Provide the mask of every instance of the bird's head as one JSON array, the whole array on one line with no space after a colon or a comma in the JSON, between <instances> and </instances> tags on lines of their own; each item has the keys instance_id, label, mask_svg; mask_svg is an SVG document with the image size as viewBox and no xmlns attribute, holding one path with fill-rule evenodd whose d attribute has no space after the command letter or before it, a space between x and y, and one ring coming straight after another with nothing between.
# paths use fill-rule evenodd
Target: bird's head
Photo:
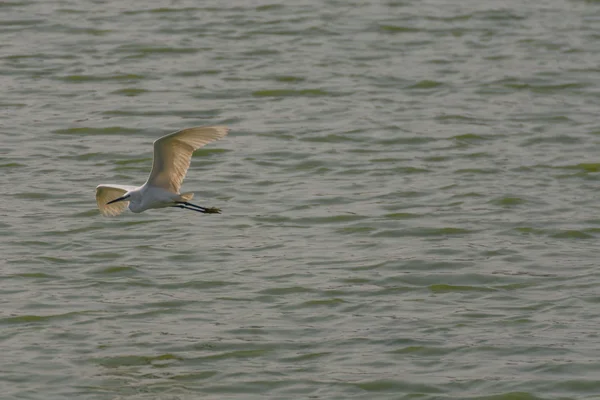
<instances>
[{"instance_id":1,"label":"bird's head","mask_svg":"<svg viewBox=\"0 0 600 400\"><path fill-rule=\"evenodd\" d=\"M129 193L125 194L125 195L110 201L105 205L109 205L117 202L126 200L130 198L131 196L131 194Z\"/></svg>"}]
</instances>

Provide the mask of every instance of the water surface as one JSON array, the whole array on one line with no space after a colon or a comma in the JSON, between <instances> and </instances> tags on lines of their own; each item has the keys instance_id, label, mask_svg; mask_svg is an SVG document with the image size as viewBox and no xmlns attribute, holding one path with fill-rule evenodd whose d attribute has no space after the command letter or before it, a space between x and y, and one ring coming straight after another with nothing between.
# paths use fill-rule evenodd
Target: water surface
<instances>
[{"instance_id":1,"label":"water surface","mask_svg":"<svg viewBox=\"0 0 600 400\"><path fill-rule=\"evenodd\" d=\"M594 1L496 2L417 0L378 2L307 1L293 2L237 1L111 2L54 0L0 3L0 83L0 183L0 266L0 390L6 399L356 399L598 399L600 369L598 239L600 233L599 194L600 3ZM103 218L95 208L94 187L101 183L142 184L150 170L153 139L183 127L224 123L233 129L228 137L196 153L182 190L195 191L198 204L223 208L222 215L203 215L173 209Z\"/></svg>"}]
</instances>

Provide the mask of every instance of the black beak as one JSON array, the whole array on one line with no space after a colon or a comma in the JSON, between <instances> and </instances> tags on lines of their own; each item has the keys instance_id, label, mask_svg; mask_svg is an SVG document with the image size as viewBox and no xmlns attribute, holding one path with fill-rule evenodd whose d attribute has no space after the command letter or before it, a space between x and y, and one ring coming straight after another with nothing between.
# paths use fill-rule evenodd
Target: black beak
<instances>
[{"instance_id":1,"label":"black beak","mask_svg":"<svg viewBox=\"0 0 600 400\"><path fill-rule=\"evenodd\" d=\"M120 197L110 201L107 203L105 204L108 205L109 205L116 202L125 200L130 197L130 195L126 195L121 197Z\"/></svg>"}]
</instances>

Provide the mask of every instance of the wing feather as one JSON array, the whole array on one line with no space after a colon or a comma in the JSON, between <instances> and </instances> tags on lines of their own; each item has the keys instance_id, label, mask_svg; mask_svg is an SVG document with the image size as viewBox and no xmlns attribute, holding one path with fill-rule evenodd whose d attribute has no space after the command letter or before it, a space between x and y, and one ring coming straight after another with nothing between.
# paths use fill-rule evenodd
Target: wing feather
<instances>
[{"instance_id":1,"label":"wing feather","mask_svg":"<svg viewBox=\"0 0 600 400\"><path fill-rule=\"evenodd\" d=\"M192 153L196 150L213 141L223 138L228 132L228 128L224 126L207 126L205 127L195 127L182 130L169 134L158 139L154 143L154 154L152 170L148 179L147 183L152 186L163 188L178 194L184 178L190 165Z\"/></svg>"},{"instance_id":2,"label":"wing feather","mask_svg":"<svg viewBox=\"0 0 600 400\"><path fill-rule=\"evenodd\" d=\"M98 207L101 213L105 216L115 216L120 214L128 207L129 203L128 201L121 201L108 205L106 204L110 201L122 196L129 191L137 188L133 186L106 184L101 184L96 187L96 198Z\"/></svg>"}]
</instances>

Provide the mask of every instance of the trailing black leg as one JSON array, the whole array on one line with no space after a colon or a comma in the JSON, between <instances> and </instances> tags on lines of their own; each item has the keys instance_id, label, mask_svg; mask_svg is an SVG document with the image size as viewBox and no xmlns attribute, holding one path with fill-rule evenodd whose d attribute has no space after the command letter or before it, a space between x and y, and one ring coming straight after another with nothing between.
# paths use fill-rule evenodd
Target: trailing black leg
<instances>
[{"instance_id":1,"label":"trailing black leg","mask_svg":"<svg viewBox=\"0 0 600 400\"><path fill-rule=\"evenodd\" d=\"M178 208L190 210L203 213L205 213L207 212L203 210L190 207L188 207L182 204L178 204L171 207L176 207Z\"/></svg>"},{"instance_id":2,"label":"trailing black leg","mask_svg":"<svg viewBox=\"0 0 600 400\"><path fill-rule=\"evenodd\" d=\"M203 207L192 203L186 202L177 202L178 205L183 207L180 208L192 209L203 213L219 213L222 211L218 208L212 207Z\"/></svg>"}]
</instances>

